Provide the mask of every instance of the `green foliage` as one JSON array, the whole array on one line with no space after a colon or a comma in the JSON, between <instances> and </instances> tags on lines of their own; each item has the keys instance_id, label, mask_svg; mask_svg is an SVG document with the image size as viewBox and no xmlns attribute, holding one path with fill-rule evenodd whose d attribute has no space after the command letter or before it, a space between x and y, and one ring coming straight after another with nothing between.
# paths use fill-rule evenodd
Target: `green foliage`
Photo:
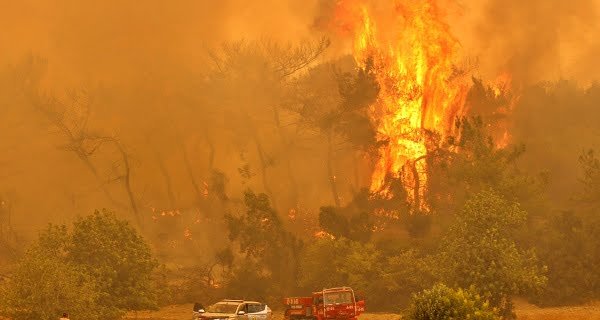
<instances>
[{"instance_id":1,"label":"green foliage","mask_svg":"<svg viewBox=\"0 0 600 320\"><path fill-rule=\"evenodd\" d=\"M39 240L31 246L19 263L6 286L0 288L0 312L14 320L45 320L56 319L64 312L69 312L74 320L81 319L116 319L120 314L119 310L103 306L100 301L100 292L97 285L100 280L92 277L79 266L66 262L64 257L65 241L64 227L51 227L40 235Z\"/></svg>"},{"instance_id":2,"label":"green foliage","mask_svg":"<svg viewBox=\"0 0 600 320\"><path fill-rule=\"evenodd\" d=\"M498 307L505 318L513 318L511 295L540 289L546 281L539 266L534 252L522 250L515 241L515 235L517 230L525 225L526 213L518 205L507 201L497 193L491 190L485 190L470 198L464 208L457 216L455 221L444 240L442 247L442 257L445 267L445 278L451 283L460 287L469 287L473 286L482 294L488 298L493 306Z\"/></svg>"},{"instance_id":3,"label":"green foliage","mask_svg":"<svg viewBox=\"0 0 600 320\"><path fill-rule=\"evenodd\" d=\"M456 123L460 131L459 139L450 143L451 148L461 148L459 153L448 152L441 149L433 153L430 160L430 191L427 199L436 212L450 212L457 211L464 203L468 197L482 190L492 188L508 200L521 203L528 210L541 213L545 205L544 193L547 182L547 177L545 173L534 175L522 171L517 164L525 152L525 147L521 145L498 148L486 129L486 123L482 117L462 118Z\"/></svg>"},{"instance_id":4,"label":"green foliage","mask_svg":"<svg viewBox=\"0 0 600 320\"><path fill-rule=\"evenodd\" d=\"M219 301L217 300L224 295L223 288L219 288L215 287L215 282L213 272L217 264L199 263L190 267L179 267L164 271L167 272L166 279L170 281L164 285L168 288L165 293L164 299L166 305L175 304L183 304L191 302L201 302L206 305ZM177 279L177 281L172 280Z\"/></svg>"},{"instance_id":5,"label":"green foliage","mask_svg":"<svg viewBox=\"0 0 600 320\"><path fill-rule=\"evenodd\" d=\"M542 235L536 238L536 244L541 257L548 266L548 287L540 296L536 297L538 302L547 305L560 305L586 302L600 298L600 274L596 271L600 269L600 242L596 241L600 230L600 162L595 156L594 151L590 150L583 153L579 159L582 174L580 178L580 189L575 194L576 201L571 210L564 210L550 216L536 233Z\"/></svg>"},{"instance_id":6,"label":"green foliage","mask_svg":"<svg viewBox=\"0 0 600 320\"><path fill-rule=\"evenodd\" d=\"M338 208L330 206L325 207L321 207L319 214L319 224L322 230L337 238L341 238L342 237L357 241L366 242L370 240L372 233L373 224L369 216L365 211L361 212L353 213L352 208Z\"/></svg>"},{"instance_id":7,"label":"green foliage","mask_svg":"<svg viewBox=\"0 0 600 320\"><path fill-rule=\"evenodd\" d=\"M274 278L269 274L269 270L255 261L249 259L245 259L236 265L226 277L226 291L228 296L240 298L255 299L261 300L273 305L283 296L282 289Z\"/></svg>"},{"instance_id":8,"label":"green foliage","mask_svg":"<svg viewBox=\"0 0 600 320\"><path fill-rule=\"evenodd\" d=\"M336 212L336 208L332 206L325 207L321 207L319 214L319 224L320 228L329 234L337 238L344 237L348 237L350 232L350 227L346 218L338 213Z\"/></svg>"},{"instance_id":9,"label":"green foliage","mask_svg":"<svg viewBox=\"0 0 600 320\"><path fill-rule=\"evenodd\" d=\"M566 211L558 214L550 219L544 227L539 232L545 236L539 238L537 245L540 256L548 266L548 286L536 299L539 303L547 305L561 305L591 301L600 296L600 253L600 243L596 240L600 230L600 218L597 214L589 215L580 212Z\"/></svg>"},{"instance_id":10,"label":"green foliage","mask_svg":"<svg viewBox=\"0 0 600 320\"><path fill-rule=\"evenodd\" d=\"M231 271L227 281L230 289L237 288L236 295L249 296L254 296L258 293L256 288L264 285L265 281L270 281L270 291L264 295L277 296L292 289L295 285L295 277L297 265L297 256L302 245L292 234L285 230L276 212L271 206L268 196L262 193L257 195L251 191L246 191L244 200L246 208L246 212L239 216L229 215L225 216L229 232L229 238L239 245L240 250L244 255L244 259L237 264ZM232 264L233 258L228 252L221 252L218 258L227 264ZM243 272L246 276L240 277ZM248 273L254 275L249 277Z\"/></svg>"},{"instance_id":11,"label":"green foliage","mask_svg":"<svg viewBox=\"0 0 600 320\"><path fill-rule=\"evenodd\" d=\"M399 305L408 302L401 297L409 297L411 293L421 290L433 283L432 260L419 257L416 251L410 250L391 256L386 256L371 243L363 243L344 238L334 239L322 238L305 247L301 256L299 285L307 291L324 287L349 286L364 293L368 297L370 310L392 310L397 311Z\"/></svg>"},{"instance_id":12,"label":"green foliage","mask_svg":"<svg viewBox=\"0 0 600 320\"><path fill-rule=\"evenodd\" d=\"M417 211L412 214L408 215L406 221L407 221L406 228L408 232L412 237L419 238L426 236L431 229L432 219L431 215Z\"/></svg>"},{"instance_id":13,"label":"green foliage","mask_svg":"<svg viewBox=\"0 0 600 320\"><path fill-rule=\"evenodd\" d=\"M374 282L381 273L380 254L372 244L364 244L344 238L338 239L320 239L307 246L302 256L300 271L300 283L302 287L310 288L329 287L348 285L362 290L368 293L368 288L372 286Z\"/></svg>"},{"instance_id":14,"label":"green foliage","mask_svg":"<svg viewBox=\"0 0 600 320\"><path fill-rule=\"evenodd\" d=\"M495 309L492 308L489 303L473 290L452 289L442 284L438 284L432 288L419 293L413 296L412 302L406 314L406 320L462 320L466 319L477 320L499 320L500 318Z\"/></svg>"},{"instance_id":15,"label":"green foliage","mask_svg":"<svg viewBox=\"0 0 600 320\"><path fill-rule=\"evenodd\" d=\"M68 249L68 259L74 264L82 267L95 278L103 280L99 283L102 294L102 301L104 305L113 306L120 309L133 310L156 308L156 294L151 275L158 265L148 245L144 240L127 221L117 219L115 215L107 211L96 212L92 215L77 219L74 223L71 235L72 243Z\"/></svg>"},{"instance_id":16,"label":"green foliage","mask_svg":"<svg viewBox=\"0 0 600 320\"><path fill-rule=\"evenodd\" d=\"M157 290L153 276L157 265L148 246L142 237L125 221L117 219L113 213L96 211L93 215L77 219L71 231L65 226L49 226L27 252L18 265L13 277L3 289L5 297L2 302L2 311L15 319L53 319L63 312L67 312L75 319L115 319L120 317L125 310L136 310L157 307Z\"/></svg>"},{"instance_id":17,"label":"green foliage","mask_svg":"<svg viewBox=\"0 0 600 320\"><path fill-rule=\"evenodd\" d=\"M375 294L375 302L380 305L375 304L374 307L379 307L383 309L397 311L399 307L407 305L411 294L432 286L438 279L437 263L432 255L423 256L413 249L409 249L392 256L382 259L383 267L384 272L379 280L377 285L380 289Z\"/></svg>"},{"instance_id":18,"label":"green foliage","mask_svg":"<svg viewBox=\"0 0 600 320\"><path fill-rule=\"evenodd\" d=\"M356 74L352 73L345 73L337 76L338 87L338 91L342 100L338 110L335 113L335 130L349 142L358 147L364 150L368 150L372 149L377 145L376 134L374 127L367 114L366 110L376 99L380 89L372 69L373 68L372 61L368 61L365 68L360 68Z\"/></svg>"}]
</instances>

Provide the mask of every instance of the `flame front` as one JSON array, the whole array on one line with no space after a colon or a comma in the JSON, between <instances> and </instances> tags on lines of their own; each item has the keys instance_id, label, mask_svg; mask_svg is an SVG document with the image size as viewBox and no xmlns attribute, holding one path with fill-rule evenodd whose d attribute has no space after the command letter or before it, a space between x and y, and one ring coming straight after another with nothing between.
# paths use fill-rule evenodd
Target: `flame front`
<instances>
[{"instance_id":1,"label":"flame front","mask_svg":"<svg viewBox=\"0 0 600 320\"><path fill-rule=\"evenodd\" d=\"M338 2L337 23L352 33L354 41L353 53L356 61L365 68L369 63L380 87L378 99L370 108L371 120L377 131L378 140L387 142L380 152L371 180L371 191L387 197L392 196L386 186L386 177L402 178L409 200L414 209L428 210L424 197L427 186L427 169L426 156L428 152L427 132L436 132L443 137L452 133L456 117L462 114L469 85L456 70L455 63L460 44L452 35L435 0L398 0L386 8L377 7L364 1L348 0Z\"/></svg>"}]
</instances>

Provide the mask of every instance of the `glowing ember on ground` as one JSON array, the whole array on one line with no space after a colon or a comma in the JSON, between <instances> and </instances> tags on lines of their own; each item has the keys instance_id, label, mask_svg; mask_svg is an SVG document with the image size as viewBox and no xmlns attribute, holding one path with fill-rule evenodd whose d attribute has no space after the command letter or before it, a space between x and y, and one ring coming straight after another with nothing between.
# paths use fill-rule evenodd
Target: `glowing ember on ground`
<instances>
[{"instance_id":1,"label":"glowing ember on ground","mask_svg":"<svg viewBox=\"0 0 600 320\"><path fill-rule=\"evenodd\" d=\"M314 235L315 238L324 238L335 239L335 237L334 236L330 234L325 231L322 230L317 232Z\"/></svg>"},{"instance_id":2,"label":"glowing ember on ground","mask_svg":"<svg viewBox=\"0 0 600 320\"><path fill-rule=\"evenodd\" d=\"M189 228L185 228L184 231L184 238L188 240L191 240L192 238L192 234Z\"/></svg>"}]
</instances>

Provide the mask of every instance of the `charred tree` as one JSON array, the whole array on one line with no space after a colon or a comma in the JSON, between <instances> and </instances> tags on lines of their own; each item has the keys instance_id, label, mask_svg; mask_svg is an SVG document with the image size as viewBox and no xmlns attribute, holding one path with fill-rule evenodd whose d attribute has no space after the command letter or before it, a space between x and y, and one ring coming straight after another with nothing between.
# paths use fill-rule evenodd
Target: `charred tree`
<instances>
[{"instance_id":1,"label":"charred tree","mask_svg":"<svg viewBox=\"0 0 600 320\"><path fill-rule=\"evenodd\" d=\"M100 183L101 188L106 196L112 203L121 208L126 206L115 200L106 187L107 182L121 182L127 196L130 207L139 226L142 227L142 223L131 185L131 165L129 156L120 140L114 137L93 133L88 128L91 102L88 93L84 91L73 91L69 93L70 105L53 97L45 99L37 94L29 93L33 104L64 137L66 142L62 149L74 153L78 158ZM93 156L98 154L101 148L111 144L120 156L120 161L116 161L113 166L114 171L122 171L114 177L104 181L92 159Z\"/></svg>"},{"instance_id":2,"label":"charred tree","mask_svg":"<svg viewBox=\"0 0 600 320\"><path fill-rule=\"evenodd\" d=\"M290 153L291 155L290 143L286 137L284 130L281 123L280 114L279 108L276 105L273 109L275 122L279 136L281 145L283 150L282 154L282 158L285 164L285 167L289 184L290 200L295 211L298 207L298 186L292 167Z\"/></svg>"},{"instance_id":3,"label":"charred tree","mask_svg":"<svg viewBox=\"0 0 600 320\"><path fill-rule=\"evenodd\" d=\"M165 164L164 160L158 151L156 151L156 160L159 167L159 169L162 175L165 182L165 185L168 197L169 203L171 209L176 208L176 201L175 196L173 190L171 178L166 165Z\"/></svg>"}]
</instances>

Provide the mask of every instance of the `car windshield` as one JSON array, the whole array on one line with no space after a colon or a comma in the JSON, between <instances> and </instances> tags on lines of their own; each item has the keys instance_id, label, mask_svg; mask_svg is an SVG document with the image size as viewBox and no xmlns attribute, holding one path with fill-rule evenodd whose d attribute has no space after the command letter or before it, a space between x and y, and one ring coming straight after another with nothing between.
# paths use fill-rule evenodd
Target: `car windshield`
<instances>
[{"instance_id":1,"label":"car windshield","mask_svg":"<svg viewBox=\"0 0 600 320\"><path fill-rule=\"evenodd\" d=\"M218 313L231 314L235 314L237 309L238 305L237 303L228 303L222 302L224 303L218 303L208 307L206 311L210 313Z\"/></svg>"},{"instance_id":2,"label":"car windshield","mask_svg":"<svg viewBox=\"0 0 600 320\"><path fill-rule=\"evenodd\" d=\"M352 294L350 291L344 291L342 292L337 292L325 293L324 298L324 304L328 305L335 304L346 304L353 303Z\"/></svg>"}]
</instances>

